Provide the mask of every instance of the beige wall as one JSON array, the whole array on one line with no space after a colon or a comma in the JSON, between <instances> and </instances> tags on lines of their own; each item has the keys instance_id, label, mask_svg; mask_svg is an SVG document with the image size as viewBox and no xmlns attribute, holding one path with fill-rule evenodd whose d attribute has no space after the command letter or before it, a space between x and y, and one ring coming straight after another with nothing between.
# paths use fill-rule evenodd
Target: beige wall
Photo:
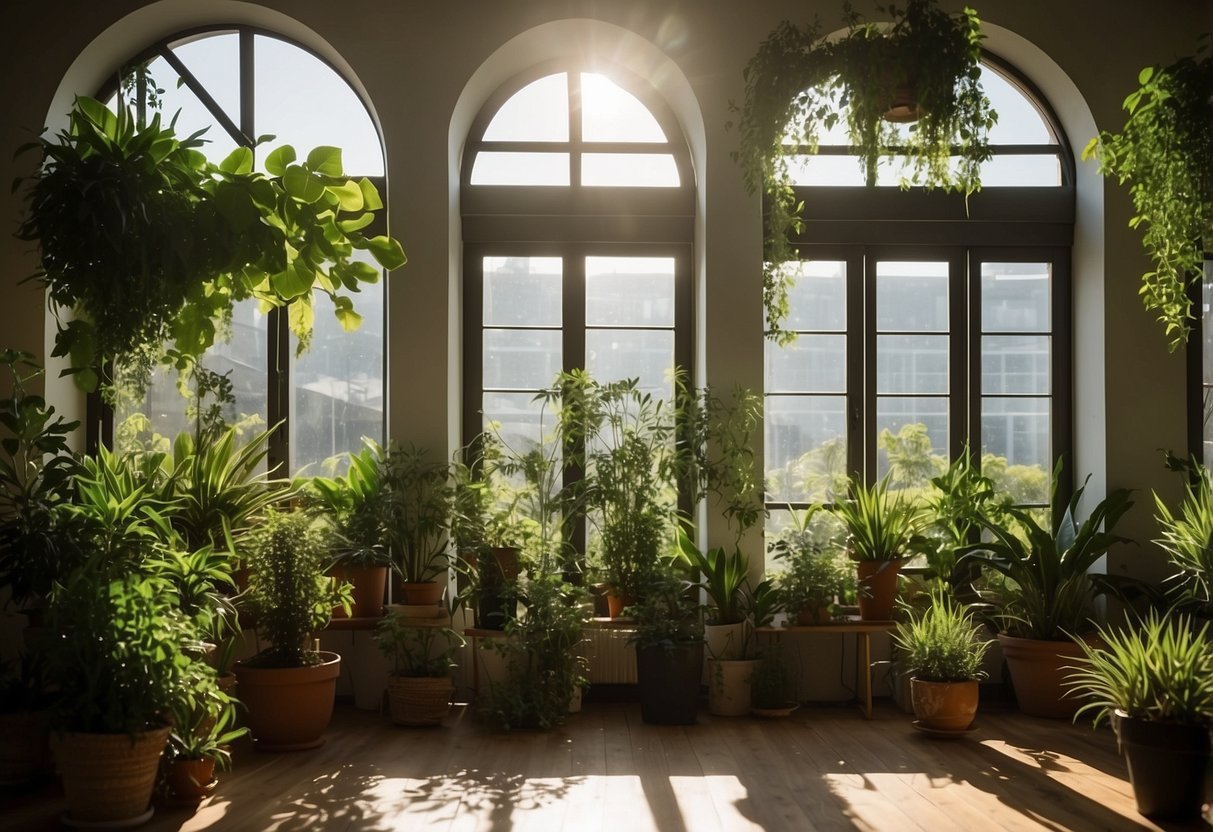
<instances>
[{"instance_id":1,"label":"beige wall","mask_svg":"<svg viewBox=\"0 0 1213 832\"><path fill-rule=\"evenodd\" d=\"M0 182L28 172L33 156L13 161L8 150L28 140L46 123L59 126L74 92L90 93L119 58L190 24L225 21L258 23L296 38L338 61L369 99L387 145L391 231L402 240L411 262L389 280L390 434L437 448L449 444L457 421L459 231L454 179L463 129L486 93L525 62L590 42L634 66L653 68L691 140L700 194L697 249L700 372L703 380L762 388L758 201L744 192L738 170L729 157L737 137L725 129L729 102L742 96L741 70L763 36L783 17L804 21L818 13L829 28L838 25L837 0L609 0L453 0L446 2L271 0L262 3L110 0L7 3L0 63ZM1174 478L1162 471L1157 447L1183 448L1184 434L1183 356L1168 354L1160 328L1140 309L1136 279L1145 266L1135 234L1127 230L1128 198L1080 164L1079 225L1076 246L1076 440L1080 470L1094 472L1094 488L1125 486L1176 493ZM1095 128L1121 124L1119 105L1142 65L1170 60L1194 49L1194 34L1210 27L1210 3L1199 0L1154 0L1145 12L1140 0L986 0L975 3L990 26L989 48L1013 60L1052 100L1075 147L1081 149ZM0 343L42 353L51 333L39 294L16 284L36 267L27 245L0 235ZM1143 541L1154 535L1147 498L1142 500L1124 530ZM0 226L14 228L21 212L17 199L7 196L0 207ZM60 406L77 406L70 388L52 381L49 392ZM1121 569L1144 557L1139 551L1114 554L1110 568ZM584 18L593 24L551 23ZM549 23L546 34L525 33Z\"/></svg>"}]
</instances>

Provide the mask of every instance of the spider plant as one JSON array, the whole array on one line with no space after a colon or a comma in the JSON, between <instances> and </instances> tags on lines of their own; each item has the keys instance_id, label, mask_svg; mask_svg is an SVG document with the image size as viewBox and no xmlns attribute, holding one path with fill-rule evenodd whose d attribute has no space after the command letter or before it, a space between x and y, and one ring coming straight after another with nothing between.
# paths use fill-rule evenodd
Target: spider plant
<instances>
[{"instance_id":1,"label":"spider plant","mask_svg":"<svg viewBox=\"0 0 1213 832\"><path fill-rule=\"evenodd\" d=\"M853 482L851 498L836 503L829 509L845 526L847 533L846 544L850 557L857 561L893 561L905 558L922 525L922 515L920 509L898 492L890 497L887 478L871 486Z\"/></svg>"},{"instance_id":2,"label":"spider plant","mask_svg":"<svg viewBox=\"0 0 1213 832\"><path fill-rule=\"evenodd\" d=\"M1208 469L1198 464L1185 465L1192 477L1186 484L1184 500L1174 514L1158 495L1154 494L1156 516L1162 536L1154 541L1166 552L1171 562L1179 571L1167 580L1181 598L1181 603L1199 608L1207 618L1213 611L1213 492Z\"/></svg>"}]
</instances>

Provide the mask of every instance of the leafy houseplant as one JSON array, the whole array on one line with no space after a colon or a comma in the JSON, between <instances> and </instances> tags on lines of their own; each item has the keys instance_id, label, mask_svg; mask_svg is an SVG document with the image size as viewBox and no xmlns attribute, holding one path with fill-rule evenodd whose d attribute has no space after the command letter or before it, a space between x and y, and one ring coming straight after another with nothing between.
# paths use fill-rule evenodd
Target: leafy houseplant
<instances>
[{"instance_id":1,"label":"leafy houseplant","mask_svg":"<svg viewBox=\"0 0 1213 832\"><path fill-rule=\"evenodd\" d=\"M736 155L750 192L762 192L768 212L764 252L764 298L769 338L785 344L795 336L780 326L788 312L789 262L797 258L788 234L799 227L799 206L789 178L788 152L815 153L821 134L843 121L868 183L874 186L881 157L903 156L907 164L905 184L959 190L967 196L980 189L980 164L990 157L987 135L996 118L980 85L980 21L971 7L956 16L940 9L934 0L908 0L904 9L890 5L881 10L893 20L889 25L866 21L847 7L844 17L848 32L836 39L826 37L819 23L803 27L784 21L771 33L745 68L745 98L740 110L741 147ZM917 121L910 130L897 131L892 122ZM952 156L959 160L955 173L950 167Z\"/></svg>"},{"instance_id":2,"label":"leafy houseplant","mask_svg":"<svg viewBox=\"0 0 1213 832\"><path fill-rule=\"evenodd\" d=\"M786 561L786 569L776 578L776 587L790 618L798 625L814 625L828 623L832 616L835 604L855 592L855 571L843 556L840 542L819 531L810 522L814 514L821 509L820 504L815 504L795 515L795 523L770 544L769 550L774 559Z\"/></svg>"},{"instance_id":3,"label":"leafy houseplant","mask_svg":"<svg viewBox=\"0 0 1213 832\"><path fill-rule=\"evenodd\" d=\"M388 500L383 475L384 452L377 443L364 438L364 447L359 453L342 455L349 465L344 475L311 477L301 488L329 525L335 549L334 577L352 584L352 617L377 617L382 614L388 570L391 560L385 532Z\"/></svg>"},{"instance_id":4,"label":"leafy houseplant","mask_svg":"<svg viewBox=\"0 0 1213 832\"><path fill-rule=\"evenodd\" d=\"M1194 461L1191 465L1182 466L1191 477L1186 483L1184 500L1177 511L1173 513L1155 493L1156 519L1163 537L1155 541L1167 554L1173 566L1178 570L1168 581L1176 596L1177 603L1208 619L1213 617L1213 490L1208 469Z\"/></svg>"},{"instance_id":5,"label":"leafy houseplant","mask_svg":"<svg viewBox=\"0 0 1213 832\"><path fill-rule=\"evenodd\" d=\"M646 722L661 724L693 724L697 718L697 700L703 662L704 635L701 610L689 583L681 578L672 564L665 563L658 573L640 602L628 610L636 621L636 629L628 641L636 646L638 680L641 697L642 718Z\"/></svg>"},{"instance_id":6,"label":"leafy houseplant","mask_svg":"<svg viewBox=\"0 0 1213 832\"><path fill-rule=\"evenodd\" d=\"M865 620L891 620L897 589L897 576L902 563L917 542L923 519L921 511L900 492L890 495L887 479L870 486L853 481L851 498L836 502L829 510L844 525L847 534L846 549L851 559L858 562L858 598L861 618Z\"/></svg>"},{"instance_id":7,"label":"leafy houseplant","mask_svg":"<svg viewBox=\"0 0 1213 832\"><path fill-rule=\"evenodd\" d=\"M1173 350L1187 341L1194 318L1188 288L1201 279L1203 252L1213 248L1213 176L1207 164L1213 150L1213 57L1206 53L1180 59L1167 67L1145 67L1138 76L1139 86L1123 101L1128 117L1121 133L1103 132L1085 147L1083 159L1098 158L1101 173L1116 177L1121 184L1128 183L1135 211L1128 225L1143 229L1142 243L1154 266L1142 276L1141 295L1146 309L1157 313Z\"/></svg>"},{"instance_id":8,"label":"leafy houseplant","mask_svg":"<svg viewBox=\"0 0 1213 832\"><path fill-rule=\"evenodd\" d=\"M981 669L982 660L992 642L981 638L982 626L974 621L972 613L954 600L945 587L937 585L931 589L928 606L920 610L911 609L907 619L900 622L891 639L899 651L899 659L910 675L912 703L920 725L931 730L950 732L965 731L970 727L978 706L978 681L984 674Z\"/></svg>"},{"instance_id":9,"label":"leafy houseplant","mask_svg":"<svg viewBox=\"0 0 1213 832\"><path fill-rule=\"evenodd\" d=\"M975 464L971 450L966 445L961 454L954 459L943 473L930 479L931 489L926 499L928 523L925 532L928 575L955 585L961 581L955 574L957 551L963 547L974 542L979 526L977 516L982 512L993 515L1007 499L996 493L995 483Z\"/></svg>"},{"instance_id":10,"label":"leafy houseplant","mask_svg":"<svg viewBox=\"0 0 1213 832\"><path fill-rule=\"evenodd\" d=\"M795 698L795 685L776 645L766 645L763 649L758 663L751 676L751 697L752 711L756 716L771 717L788 716L798 705Z\"/></svg>"},{"instance_id":11,"label":"leafy houseplant","mask_svg":"<svg viewBox=\"0 0 1213 832\"><path fill-rule=\"evenodd\" d=\"M230 766L229 744L248 733L246 728L234 727L236 702L217 688L213 677L200 676L195 684L197 702L178 703L174 710L173 730L170 735L166 758L165 779L170 792L179 799L186 801L198 801L213 788L216 769L225 770Z\"/></svg>"},{"instance_id":12,"label":"leafy houseplant","mask_svg":"<svg viewBox=\"0 0 1213 832\"><path fill-rule=\"evenodd\" d=\"M1003 508L998 518L979 514L979 523L994 539L967 547L959 562L992 571L1005 578L1000 587L985 591L1001 630L998 637L1007 659L1020 708L1030 715L1058 717L1072 717L1077 703L1062 698L1062 667L1066 660L1081 655L1073 637L1089 632L1094 593L1107 587L1088 572L1113 544L1126 541L1111 531L1133 503L1127 490L1115 490L1095 506L1080 525L1074 518L1086 486L1078 488L1052 531L1041 528L1030 512L1016 508Z\"/></svg>"},{"instance_id":13,"label":"leafy houseplant","mask_svg":"<svg viewBox=\"0 0 1213 832\"><path fill-rule=\"evenodd\" d=\"M311 517L301 512L271 511L254 534L254 545L250 554L251 582L247 597L259 618L259 627L271 645L249 660L235 664L241 699L247 707L249 728L259 747L280 750L310 748L320 745L332 713L340 655L312 650L311 636L328 624L334 604L348 604L349 585L336 586L325 573L328 563L324 536Z\"/></svg>"},{"instance_id":14,"label":"leafy houseplant","mask_svg":"<svg viewBox=\"0 0 1213 832\"><path fill-rule=\"evenodd\" d=\"M444 574L448 564L445 553L448 535L447 528L453 493L448 481L449 472L446 464L429 459L426 451L411 445L407 447L392 446L388 450L381 475L387 497L385 527L396 565L403 579L406 604L436 606L445 588L445 581L435 580Z\"/></svg>"},{"instance_id":15,"label":"leafy houseplant","mask_svg":"<svg viewBox=\"0 0 1213 832\"><path fill-rule=\"evenodd\" d=\"M453 686L450 678L455 652L466 644L461 636L449 628L410 625L397 616L391 615L383 619L376 629L375 640L381 651L391 660L393 668L388 681L389 705L393 722L402 725L432 725L440 723L449 710Z\"/></svg>"},{"instance_id":16,"label":"leafy houseplant","mask_svg":"<svg viewBox=\"0 0 1213 832\"><path fill-rule=\"evenodd\" d=\"M1096 724L1110 716L1126 759L1139 811L1145 816L1197 820L1205 802L1206 778L1210 757L1210 728L1213 723L1213 646L1210 642L1208 621L1197 628L1186 615L1163 616L1151 611L1139 625L1120 630L1099 627L1099 644L1079 643L1084 653L1067 679L1071 691L1090 698L1075 716L1094 710Z\"/></svg>"},{"instance_id":17,"label":"leafy houseplant","mask_svg":"<svg viewBox=\"0 0 1213 832\"><path fill-rule=\"evenodd\" d=\"M351 331L361 323L348 294L378 279L378 270L350 258L355 249L368 250L385 269L404 264L400 244L388 237L366 238L361 232L383 206L372 183L343 177L340 148L318 147L302 161L288 144L265 157L266 175L253 170L253 149L240 146L217 166L201 154L202 134L181 138L156 115L144 125L123 105L115 113L91 98L79 97L65 131L26 147L42 151L43 163L29 184L27 214L18 231L19 238L38 242L43 260L34 278L45 287L56 310L73 310L75 319L59 323L54 354L69 357L77 386L90 391L98 385L97 367L104 360L119 358L149 367L169 339L179 370L196 360L214 343L218 323L229 320L234 303L252 297L273 308L290 305L289 326L306 350L313 324L311 294L314 289L331 296L339 322Z\"/></svg>"}]
</instances>

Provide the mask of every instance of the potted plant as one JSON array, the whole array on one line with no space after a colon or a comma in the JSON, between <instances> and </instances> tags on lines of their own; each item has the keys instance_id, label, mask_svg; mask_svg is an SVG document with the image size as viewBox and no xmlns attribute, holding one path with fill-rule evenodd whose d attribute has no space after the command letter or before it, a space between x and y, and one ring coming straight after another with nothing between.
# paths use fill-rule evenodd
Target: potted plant
<instances>
[{"instance_id":1,"label":"potted plant","mask_svg":"<svg viewBox=\"0 0 1213 832\"><path fill-rule=\"evenodd\" d=\"M368 251L386 269L398 267L405 261L399 243L386 236L367 238L361 232L383 204L369 180L352 181L343 175L340 148L318 147L301 160L289 145L275 149L264 158L265 173L254 170L253 149L242 145L216 166L200 152L201 134L179 139L158 113L143 124L122 104L115 113L91 98L77 97L67 130L26 146L44 157L27 190L27 212L17 235L40 244L41 267L34 277L47 291L54 311L71 310L75 316L57 326L55 354L70 357L70 372L81 389L94 390L99 382L98 368L106 360L120 359L145 378L169 340L178 369L201 357L214 342L217 326L240 300L254 298L273 308L295 303L288 324L305 349L312 331L311 292L327 293L343 327L354 331L360 323L349 293L379 278L378 270L352 258L356 249Z\"/></svg>"},{"instance_id":2,"label":"potted plant","mask_svg":"<svg viewBox=\"0 0 1213 832\"><path fill-rule=\"evenodd\" d=\"M642 719L647 723L680 725L696 723L699 688L703 664L703 646L704 640L701 608L695 599L689 582L679 577L672 564L666 564L654 577L641 601L629 609L636 622L636 629L628 641L636 647L638 684L641 698Z\"/></svg>"},{"instance_id":3,"label":"potted plant","mask_svg":"<svg viewBox=\"0 0 1213 832\"><path fill-rule=\"evenodd\" d=\"M765 645L751 676L751 713L756 716L772 718L789 716L798 706L795 695L795 685L781 656L778 645Z\"/></svg>"},{"instance_id":4,"label":"potted plant","mask_svg":"<svg viewBox=\"0 0 1213 832\"><path fill-rule=\"evenodd\" d=\"M1213 725L1213 646L1210 641L1209 621L1197 626L1188 615L1161 615L1152 610L1145 618L1122 629L1097 628L1098 641L1079 643L1083 652L1066 681L1070 691L1088 698L1075 717L1093 710L1095 725L1109 717L1126 760L1139 812L1150 818L1198 820L1206 801L1208 769L1211 751L1210 730Z\"/></svg>"},{"instance_id":5,"label":"potted plant","mask_svg":"<svg viewBox=\"0 0 1213 832\"><path fill-rule=\"evenodd\" d=\"M323 744L323 734L331 718L341 657L335 653L313 650L313 634L328 624L334 604L349 604L348 585L336 585L327 574L326 541L312 518L301 512L274 511L268 513L262 525L255 531L250 555L251 581L247 598L258 616L259 628L271 645L253 657L235 664L241 700L247 708L247 724L258 748L269 750L293 750L313 748Z\"/></svg>"},{"instance_id":6,"label":"potted plant","mask_svg":"<svg viewBox=\"0 0 1213 832\"><path fill-rule=\"evenodd\" d=\"M1213 152L1213 56L1207 54L1184 57L1167 66L1153 66L1142 69L1138 77L1139 86L1123 102L1128 115L1121 133L1103 132L1085 147L1083 159L1098 158L1100 172L1128 185L1135 212L1128 226L1143 229L1142 243L1152 262L1152 269L1143 275L1140 291L1146 309L1157 313L1173 350L1187 341L1194 319L1189 287L1201 281L1203 253L1213 248L1213 179L1208 174L1208 160Z\"/></svg>"},{"instance_id":7,"label":"potted plant","mask_svg":"<svg viewBox=\"0 0 1213 832\"><path fill-rule=\"evenodd\" d=\"M175 705L192 695L194 657L185 649L198 639L193 625L177 608L173 591L162 580L130 571L130 563L112 560L104 549L64 577L51 595L50 622L58 636L47 648L48 683L58 691L54 713L52 747L67 798L70 822L136 824L151 816L150 801L160 757L170 733L169 718Z\"/></svg>"},{"instance_id":8,"label":"potted plant","mask_svg":"<svg viewBox=\"0 0 1213 832\"><path fill-rule=\"evenodd\" d=\"M855 593L855 570L843 555L841 543L827 531L809 521L822 506L815 503L802 512L793 513L794 523L770 544L769 551L775 560L783 560L787 567L777 575L775 585L791 623L802 626L829 624L841 599Z\"/></svg>"},{"instance_id":9,"label":"potted plant","mask_svg":"<svg viewBox=\"0 0 1213 832\"><path fill-rule=\"evenodd\" d=\"M887 479L867 487L859 482L852 482L851 497L834 503L829 510L846 528L846 552L857 564L857 593L861 620L891 620L896 600L898 574L902 564L909 555L922 525L922 512L899 491L890 496Z\"/></svg>"},{"instance_id":10,"label":"potted plant","mask_svg":"<svg viewBox=\"0 0 1213 832\"><path fill-rule=\"evenodd\" d=\"M1173 513L1156 493L1154 497L1156 510L1155 517L1163 537L1153 541L1162 548L1176 571L1166 582L1176 605L1206 619L1213 619L1213 491L1211 487L1209 470L1194 459L1190 464L1176 460L1177 467L1186 474L1184 499L1178 510Z\"/></svg>"},{"instance_id":11,"label":"potted plant","mask_svg":"<svg viewBox=\"0 0 1213 832\"><path fill-rule=\"evenodd\" d=\"M992 536L992 540L967 547L958 564L971 564L1002 578L979 593L991 604L1000 629L998 639L1009 668L1020 710L1032 716L1071 718L1080 703L1063 695L1064 667L1083 653L1075 638L1091 632L1092 605L1096 591L1108 588L1088 572L1113 544L1126 541L1111 531L1132 504L1128 490L1118 489L1099 502L1081 524L1074 519L1086 485L1077 489L1051 532L1041 527L1030 511L1005 507L997 518L979 514L980 525Z\"/></svg>"},{"instance_id":12,"label":"potted plant","mask_svg":"<svg viewBox=\"0 0 1213 832\"><path fill-rule=\"evenodd\" d=\"M391 718L394 723L407 726L439 725L449 711L454 686L451 680L455 652L466 645L463 638L450 628L410 624L397 615L388 615L376 627L375 640L378 647L393 663L388 682L388 693Z\"/></svg>"},{"instance_id":13,"label":"potted plant","mask_svg":"<svg viewBox=\"0 0 1213 832\"><path fill-rule=\"evenodd\" d=\"M377 443L364 438L364 447L359 453L341 455L349 467L343 476L312 476L301 487L329 525L334 548L334 565L330 573L339 581L351 583L351 618L376 618L382 615L389 567L391 563L384 526L387 515L387 495L383 479L383 450ZM344 616L344 610L334 610L334 617Z\"/></svg>"},{"instance_id":14,"label":"potted plant","mask_svg":"<svg viewBox=\"0 0 1213 832\"><path fill-rule=\"evenodd\" d=\"M788 236L799 224L798 199L791 185L787 160L789 153L816 153L821 134L839 122L844 124L869 186L875 185L877 168L883 157L905 158L904 183L958 190L968 196L980 189L979 166L989 157L988 132L996 118L980 85L981 23L972 8L955 15L940 9L934 0L909 0L904 7L882 9L893 19L887 24L866 21L848 7L843 17L848 29L841 37L827 37L819 24L803 27L783 21L764 42L745 68L745 96L740 111L740 148L736 156L751 192L761 192L766 199L767 219L764 258L764 300L769 338L785 343L796 336L780 326L788 311L789 272L784 265L797 258ZM912 130L896 129L894 122L917 121Z\"/></svg>"},{"instance_id":15,"label":"potted plant","mask_svg":"<svg viewBox=\"0 0 1213 832\"><path fill-rule=\"evenodd\" d=\"M404 447L393 445L388 450L381 475L387 496L384 524L395 562L403 581L404 601L415 615L435 617L441 612L440 601L446 588L445 576L448 563L446 555L447 527L453 493L448 481L449 471L445 464L430 460L426 451L411 445Z\"/></svg>"},{"instance_id":16,"label":"potted plant","mask_svg":"<svg viewBox=\"0 0 1213 832\"><path fill-rule=\"evenodd\" d=\"M899 623L892 636L902 666L910 675L911 699L918 727L931 732L958 733L966 731L971 727L978 705L980 680L985 674L981 669L982 661L992 641L980 638L983 626L974 620L971 612L951 597L945 586L936 584L930 591L927 605L919 609L911 607L906 618Z\"/></svg>"},{"instance_id":17,"label":"potted plant","mask_svg":"<svg viewBox=\"0 0 1213 832\"><path fill-rule=\"evenodd\" d=\"M927 562L927 577L946 581L955 588L963 589L966 582L955 572L958 549L975 542L979 526L977 517L982 511L992 516L1010 499L1008 495L997 493L994 480L983 473L967 444L944 472L930 479L931 488L925 499L927 523L924 532L924 552Z\"/></svg>"},{"instance_id":18,"label":"potted plant","mask_svg":"<svg viewBox=\"0 0 1213 832\"><path fill-rule=\"evenodd\" d=\"M174 718L164 763L164 782L174 800L187 805L195 804L214 789L216 769L225 770L230 766L229 744L247 733L247 728L234 726L236 701L219 689L213 674L199 676L193 684L194 701L177 702L173 711Z\"/></svg>"}]
</instances>

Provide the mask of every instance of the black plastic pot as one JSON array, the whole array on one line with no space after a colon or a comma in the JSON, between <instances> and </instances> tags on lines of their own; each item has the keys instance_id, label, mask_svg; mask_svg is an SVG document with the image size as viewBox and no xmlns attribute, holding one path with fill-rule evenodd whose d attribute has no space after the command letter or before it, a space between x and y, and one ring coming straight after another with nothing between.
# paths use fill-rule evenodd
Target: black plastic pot
<instances>
[{"instance_id":1,"label":"black plastic pot","mask_svg":"<svg viewBox=\"0 0 1213 832\"><path fill-rule=\"evenodd\" d=\"M507 621L515 617L517 600L514 587L520 571L520 552L517 548L505 547L495 547L480 555L477 564L480 577L480 584L476 612L477 626L483 629L503 630Z\"/></svg>"},{"instance_id":2,"label":"black plastic pot","mask_svg":"<svg viewBox=\"0 0 1213 832\"><path fill-rule=\"evenodd\" d=\"M637 669L641 700L642 720L647 723L671 725L694 724L697 720L699 692L703 663L703 644L681 645L668 650L661 647L637 647Z\"/></svg>"},{"instance_id":3,"label":"black plastic pot","mask_svg":"<svg viewBox=\"0 0 1213 832\"><path fill-rule=\"evenodd\" d=\"M1150 818L1192 820L1200 818L1205 800L1207 775L1211 751L1210 730L1208 726L1153 721L1133 718L1117 711L1112 721L1125 757L1139 813Z\"/></svg>"}]
</instances>

